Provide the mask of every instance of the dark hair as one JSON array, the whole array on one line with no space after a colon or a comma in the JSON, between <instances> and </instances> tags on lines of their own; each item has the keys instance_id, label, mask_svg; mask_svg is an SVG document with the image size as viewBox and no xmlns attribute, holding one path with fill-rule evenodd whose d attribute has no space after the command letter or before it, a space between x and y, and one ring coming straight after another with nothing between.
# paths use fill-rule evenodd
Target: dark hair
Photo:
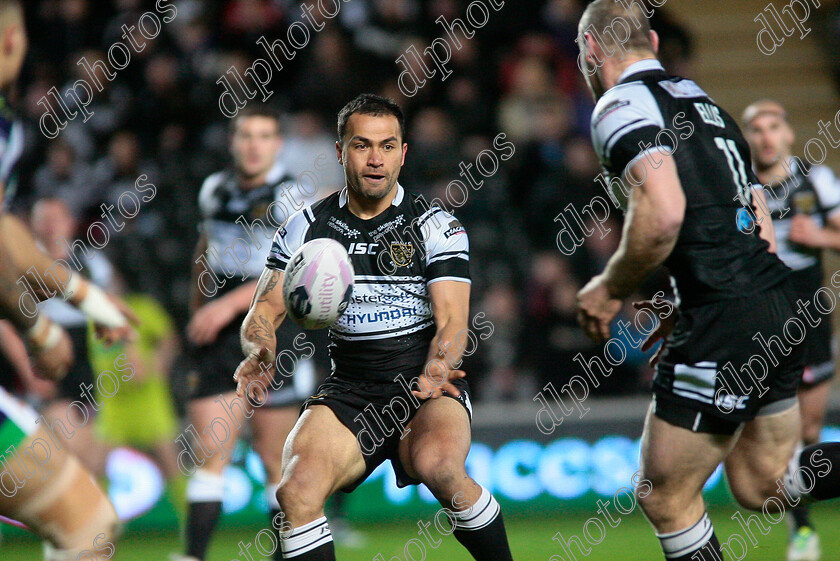
<instances>
[{"instance_id":1,"label":"dark hair","mask_svg":"<svg viewBox=\"0 0 840 561\"><path fill-rule=\"evenodd\" d=\"M281 124L279 112L273 108L262 104L256 103L258 104L250 104L242 109L230 120L229 129L229 133L231 134L235 133L238 120L253 117L264 117L272 120L276 123L278 132L281 132Z\"/></svg>"},{"instance_id":2,"label":"dark hair","mask_svg":"<svg viewBox=\"0 0 840 561\"><path fill-rule=\"evenodd\" d=\"M405 120L403 112L399 105L389 98L373 94L365 93L367 94L361 94L346 104L338 114L338 118L337 129L339 142L343 141L349 117L355 113L374 116L391 115L397 118L400 128L400 135L403 142L405 141Z\"/></svg>"}]
</instances>

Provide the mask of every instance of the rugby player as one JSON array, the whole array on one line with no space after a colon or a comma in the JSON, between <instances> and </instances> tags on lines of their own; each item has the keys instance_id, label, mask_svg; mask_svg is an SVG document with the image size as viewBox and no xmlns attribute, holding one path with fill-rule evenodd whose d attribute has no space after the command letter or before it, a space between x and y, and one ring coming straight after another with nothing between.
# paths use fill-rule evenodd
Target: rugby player
<instances>
[{"instance_id":1,"label":"rugby player","mask_svg":"<svg viewBox=\"0 0 840 561\"><path fill-rule=\"evenodd\" d=\"M330 330L333 372L305 404L284 450L282 480L276 494L287 524L279 545L285 560L318 561L335 560L334 544L324 512L326 498L338 491L351 492L386 459L391 461L399 487L423 482L443 506L451 511L455 536L477 561L504 561L512 559L499 506L490 493L466 474L465 462L470 446L471 406L464 372L456 369L466 345L470 286L467 235L458 220L438 207L431 208L397 182L407 151L403 111L390 99L364 93L348 103L338 114L337 157L345 172L346 188L293 215L275 236L270 255L242 329L243 360L235 374L240 396L256 392L262 370L270 368L276 352L282 350L272 334L287 316L282 290L283 272L292 254L304 243L315 238L332 238L348 248L355 273L354 297L344 314ZM367 413L372 432L361 421Z\"/></svg>"},{"instance_id":2,"label":"rugby player","mask_svg":"<svg viewBox=\"0 0 840 561\"><path fill-rule=\"evenodd\" d=\"M229 419L230 434L226 441L236 442L246 417L251 419L255 450L260 456L266 471L266 495L273 519L279 512L275 491L280 482L283 444L296 420L298 407L315 386L312 358L301 356L293 377L276 390L271 390L264 406L252 409L248 402L235 397L235 385L230 376L240 362L239 332L271 245L272 229L265 228L266 223L280 224L288 206L295 204L284 167L275 159L283 143L278 113L265 107L254 105L244 109L231 121L230 150L234 164L232 168L211 174L204 182L199 193L199 205L202 216L201 231L193 260L191 309L193 313L187 328L192 368L189 377L191 396L188 407L189 420L201 432L208 429L215 418ZM224 467L230 461L230 454L214 453L203 459L205 463L190 476L187 484L186 559L203 559L222 509ZM279 335L288 348L299 330L287 325ZM266 213L275 213L271 221Z\"/></svg>"},{"instance_id":3,"label":"rugby player","mask_svg":"<svg viewBox=\"0 0 840 561\"><path fill-rule=\"evenodd\" d=\"M767 209L774 222L777 255L793 271L790 276L798 299L809 303L823 284L822 249L840 250L840 184L830 169L821 165L810 165L805 161L791 156L795 135L784 107L776 101L762 100L749 105L743 112L742 125L751 149L753 168L760 183L772 189L774 195L766 197ZM802 424L801 439L805 446L819 442L834 369L831 317L815 317L816 325L810 324L805 340L805 366L798 393ZM807 506L792 509L792 531L787 555L788 561L817 561L820 556L819 539L810 520Z\"/></svg>"},{"instance_id":4,"label":"rugby player","mask_svg":"<svg viewBox=\"0 0 840 561\"><path fill-rule=\"evenodd\" d=\"M667 76L656 57L658 41L638 3L627 8L612 0L597 0L586 7L578 26L581 70L596 101L591 124L593 145L619 201L626 197L626 216L620 245L603 270L578 293L578 318L586 334L598 342L609 337L610 324L626 298L661 264L669 268L676 294L677 313L670 335L666 326L649 334L647 346L666 335L654 380L654 398L646 418L641 447L641 476L652 483L651 493L637 496L657 535L667 560L710 561L723 557L702 497L702 486L722 461L735 499L747 509L782 510L805 500L831 499L840 494L840 443L819 443L798 451L800 420L796 392L803 370L803 345L783 345L783 324L797 313L788 269L770 249L774 234L770 219L756 216L756 226L740 232L736 218L740 208L759 204L759 184L749 166L749 147L735 121L692 80ZM754 355L763 356L767 344L773 353L759 392L755 378L744 380ZM631 31L624 45L619 45L615 34L603 32L620 18Z\"/></svg>"},{"instance_id":5,"label":"rugby player","mask_svg":"<svg viewBox=\"0 0 840 561\"><path fill-rule=\"evenodd\" d=\"M116 536L119 520L107 496L92 476L68 450L55 439L52 428L36 424L37 413L0 387L0 448L2 452L0 479L0 514L27 524L30 529L48 541L44 557L49 561L74 561L86 551L104 555L113 555L113 541ZM19 250L18 244L35 247L27 231L22 237L17 230L18 222L13 222L9 231L4 220L0 236L0 312L23 333L41 375L56 380L61 378L73 360L71 343L66 331L36 312L34 316L25 315L18 305L24 293L17 281L25 267L13 259L13 249ZM27 47L27 41L22 6L18 0L0 0L0 89L11 85L18 77ZM0 190L5 188L20 155L19 135L20 125L14 122L5 98L0 97L0 163ZM117 338L127 334L126 329L118 332L110 331L107 336Z\"/></svg>"}]
</instances>

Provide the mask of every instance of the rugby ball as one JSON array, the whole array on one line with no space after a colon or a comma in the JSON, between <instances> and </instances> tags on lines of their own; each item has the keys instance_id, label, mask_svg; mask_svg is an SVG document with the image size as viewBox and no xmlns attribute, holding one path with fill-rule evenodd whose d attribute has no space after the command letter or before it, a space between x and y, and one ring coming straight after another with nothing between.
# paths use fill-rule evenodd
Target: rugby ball
<instances>
[{"instance_id":1,"label":"rugby ball","mask_svg":"<svg viewBox=\"0 0 840 561\"><path fill-rule=\"evenodd\" d=\"M305 329L321 329L333 325L345 311L352 295L354 276L353 266L346 250L339 242L326 238L318 238L305 243L293 254L285 270L283 285L283 293L288 314L293 321Z\"/></svg>"}]
</instances>

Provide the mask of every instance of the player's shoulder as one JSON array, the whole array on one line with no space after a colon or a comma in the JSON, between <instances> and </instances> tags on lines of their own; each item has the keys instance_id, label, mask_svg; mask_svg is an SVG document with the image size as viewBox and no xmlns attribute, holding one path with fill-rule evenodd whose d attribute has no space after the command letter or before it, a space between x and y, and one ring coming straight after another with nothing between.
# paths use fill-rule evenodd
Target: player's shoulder
<instances>
[{"instance_id":1,"label":"player's shoulder","mask_svg":"<svg viewBox=\"0 0 840 561\"><path fill-rule=\"evenodd\" d=\"M619 84L608 90L598 101L593 111L591 119L591 126L593 131L604 130L614 130L628 122L646 118L660 126L664 126L662 111L648 84L641 81L632 81L625 83Z\"/></svg>"},{"instance_id":2,"label":"player's shoulder","mask_svg":"<svg viewBox=\"0 0 840 561\"><path fill-rule=\"evenodd\" d=\"M199 190L198 201L200 209L206 214L212 210L216 206L219 195L229 178L229 174L225 169L211 174L205 178Z\"/></svg>"},{"instance_id":3,"label":"player's shoulder","mask_svg":"<svg viewBox=\"0 0 840 561\"><path fill-rule=\"evenodd\" d=\"M338 202L339 192L327 196L312 204L306 206L292 214L284 225L284 228L296 231L304 231L308 229L319 220L323 220L335 212L339 207Z\"/></svg>"},{"instance_id":4,"label":"player's shoulder","mask_svg":"<svg viewBox=\"0 0 840 561\"><path fill-rule=\"evenodd\" d=\"M810 167L808 173L812 182L816 187L823 187L836 188L835 184L837 180L836 175L830 167L819 164L815 164Z\"/></svg>"}]
</instances>

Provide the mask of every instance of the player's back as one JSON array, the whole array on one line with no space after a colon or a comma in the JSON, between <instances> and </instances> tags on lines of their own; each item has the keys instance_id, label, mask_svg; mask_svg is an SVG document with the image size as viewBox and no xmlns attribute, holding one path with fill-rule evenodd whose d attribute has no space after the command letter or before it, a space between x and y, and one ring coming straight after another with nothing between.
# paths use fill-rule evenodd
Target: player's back
<instances>
[{"instance_id":1,"label":"player's back","mask_svg":"<svg viewBox=\"0 0 840 561\"><path fill-rule=\"evenodd\" d=\"M760 185L749 166L750 158L749 147L734 119L720 107L692 80L667 75L656 61L646 60L632 65L619 84L607 91L597 104L592 118L593 142L603 165L611 176L620 178L628 167L642 160L646 174L660 166L663 152L673 154L686 202L685 215L676 245L665 263L675 280L683 305L695 305L753 294L776 284L787 276L788 270L776 256L768 252L768 244L760 238L758 226L749 233L738 228L738 211L751 201L751 185ZM626 191L633 185L630 179L625 179Z\"/></svg>"}]
</instances>

